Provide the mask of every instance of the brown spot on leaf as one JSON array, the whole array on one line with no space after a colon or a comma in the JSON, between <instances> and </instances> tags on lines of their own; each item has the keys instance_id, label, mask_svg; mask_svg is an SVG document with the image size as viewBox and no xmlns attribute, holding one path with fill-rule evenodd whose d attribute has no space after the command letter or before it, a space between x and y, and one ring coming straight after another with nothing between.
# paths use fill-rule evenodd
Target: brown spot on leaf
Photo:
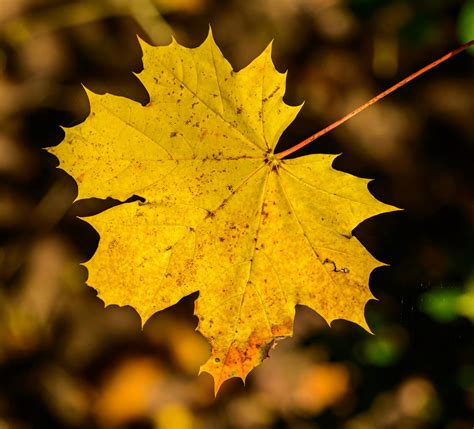
<instances>
[{"instance_id":1,"label":"brown spot on leaf","mask_svg":"<svg viewBox=\"0 0 474 429\"><path fill-rule=\"evenodd\" d=\"M327 258L323 261L323 265L327 264L331 264L333 266L333 270L334 272L343 273L349 273L350 271L348 268L344 267L337 267L336 263L328 258Z\"/></svg>"},{"instance_id":2,"label":"brown spot on leaf","mask_svg":"<svg viewBox=\"0 0 474 429\"><path fill-rule=\"evenodd\" d=\"M275 94L280 88L280 86L277 86L273 91L268 97L268 99L272 98Z\"/></svg>"},{"instance_id":3,"label":"brown spot on leaf","mask_svg":"<svg viewBox=\"0 0 474 429\"><path fill-rule=\"evenodd\" d=\"M215 358L214 362L220 365L216 365L214 375L217 390L226 379L237 376L244 379L251 370L262 362L268 355L268 353L274 343L274 338L268 336L268 331L253 331L250 335L245 343L239 343L236 341L231 344L225 356L223 363L220 358Z\"/></svg>"}]
</instances>

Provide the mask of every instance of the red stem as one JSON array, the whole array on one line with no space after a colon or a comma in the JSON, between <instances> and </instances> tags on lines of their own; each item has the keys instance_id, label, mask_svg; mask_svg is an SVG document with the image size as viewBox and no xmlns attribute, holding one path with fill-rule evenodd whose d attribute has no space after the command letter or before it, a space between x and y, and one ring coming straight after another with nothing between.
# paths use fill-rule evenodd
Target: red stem
<instances>
[{"instance_id":1,"label":"red stem","mask_svg":"<svg viewBox=\"0 0 474 429\"><path fill-rule=\"evenodd\" d=\"M342 118L316 133L301 142L290 148L275 155L277 158L282 159L298 150L332 130L358 114L378 101L417 77L421 75L445 61L463 51L474 44L474 40L471 41L450 52L437 60L417 71L378 95L373 98L369 101L354 110Z\"/></svg>"}]
</instances>

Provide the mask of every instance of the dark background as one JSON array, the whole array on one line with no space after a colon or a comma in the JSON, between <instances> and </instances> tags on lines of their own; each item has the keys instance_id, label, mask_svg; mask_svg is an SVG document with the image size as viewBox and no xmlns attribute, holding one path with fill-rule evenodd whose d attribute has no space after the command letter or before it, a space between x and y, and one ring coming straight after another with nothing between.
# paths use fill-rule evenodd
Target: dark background
<instances>
[{"instance_id":1,"label":"dark background","mask_svg":"<svg viewBox=\"0 0 474 429\"><path fill-rule=\"evenodd\" d=\"M64 135L60 126L74 126L88 115L88 102L80 83L99 93L112 92L146 103L148 95L131 73L141 71L141 54L135 34L157 44L167 44L171 33L185 46L197 46L204 40L210 22L217 42L236 70L246 66L274 38L273 59L280 71L289 69L286 101L292 105L307 100L301 114L283 136L279 146L286 149L335 120L410 73L474 37L474 0L254 0L250 1L172 0L96 1L0 0L0 429L109 428L274 428L413 429L430 428L471 429L474 425L474 201L473 195L474 109L474 57L467 51L413 82L299 153L320 152L343 153L334 166L360 176L375 178L369 188L377 198L405 210L370 219L356 228L355 234L376 257L390 266L374 270L369 286L379 300L368 303L366 315L374 337L347 321L336 321L330 329L316 313L298 307L294 338L281 342L266 362L251 373L244 388L239 379L226 382L215 401L210 375L196 375L209 353L206 341L194 330L193 295L152 318L141 332L138 315L130 308L104 307L93 289L86 287L87 271L78 265L92 256L100 237L78 215L97 213L111 202L93 201L72 205L78 190L73 180L56 168L57 160L41 148L59 143Z\"/></svg>"}]
</instances>

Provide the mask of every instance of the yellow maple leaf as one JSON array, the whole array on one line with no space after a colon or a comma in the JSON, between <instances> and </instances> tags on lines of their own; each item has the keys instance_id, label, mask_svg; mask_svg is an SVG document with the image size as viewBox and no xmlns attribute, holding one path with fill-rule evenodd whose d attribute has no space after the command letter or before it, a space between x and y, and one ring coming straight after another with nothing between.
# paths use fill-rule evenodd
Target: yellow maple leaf
<instances>
[{"instance_id":1,"label":"yellow maple leaf","mask_svg":"<svg viewBox=\"0 0 474 429\"><path fill-rule=\"evenodd\" d=\"M174 41L166 47L152 47L142 42L144 70L139 76L150 94L150 102L146 107L122 97L89 93L91 114L81 125L66 130L65 142L50 151L60 159L62 168L75 178L79 186L79 199L92 197L125 199L135 194L147 201L120 205L89 219L101 236L97 253L87 264L90 284L106 304L129 305L135 308L144 323L155 313L176 303L186 295L199 291L194 313L199 319L198 329L211 343L211 356L201 369L214 377L216 391L227 378L239 377L244 380L249 372L266 358L270 348L278 339L292 335L295 306L301 304L310 307L329 322L340 318L352 321L368 329L364 316L364 305L373 297L367 284L371 270L380 265L351 233L358 224L369 217L395 209L376 200L367 189L368 181L333 169L331 165L336 155L311 155L289 160L279 158L273 153L278 139L300 110L283 102L286 76L275 69L271 57L271 45L246 68L236 73L219 50L211 33L204 43L196 49L185 48Z\"/></svg>"}]
</instances>

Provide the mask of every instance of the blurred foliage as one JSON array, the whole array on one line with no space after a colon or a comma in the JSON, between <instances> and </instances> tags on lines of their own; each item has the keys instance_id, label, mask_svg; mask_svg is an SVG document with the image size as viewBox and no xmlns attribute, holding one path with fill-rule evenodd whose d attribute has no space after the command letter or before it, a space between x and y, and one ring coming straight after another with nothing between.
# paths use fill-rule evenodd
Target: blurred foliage
<instances>
[{"instance_id":1,"label":"blurred foliage","mask_svg":"<svg viewBox=\"0 0 474 429\"><path fill-rule=\"evenodd\" d=\"M367 317L374 336L343 320L326 326L316 313L298 307L294 339L280 342L267 361L250 375L245 388L237 381L228 382L214 401L210 376L196 374L210 352L207 343L195 330L192 296L151 319L141 332L139 318L131 308L104 307L86 285L87 272L78 265L92 255L100 237L77 215L89 215L118 202L94 200L73 204L78 188L41 147L61 142L62 128L85 119L89 108L81 83L98 92L112 92L146 103L147 95L133 73L141 70L141 54L135 34L157 43L167 43L172 32L183 45L196 46L204 39L211 21L218 43L235 68L242 68L274 38L273 57L280 70L289 69L286 102L293 104L306 100L304 110L280 141L282 150L325 126L398 80L472 37L473 0L254 0L250 2L207 0L2 0L0 12L0 429L106 428L216 428L471 429L474 418L474 277L474 183L471 169L474 152L474 57L462 54L394 94L309 147L307 151L343 153L334 166L361 176L376 178L369 188L381 200L406 210L365 221L354 233L377 258L390 265L372 273L370 287L379 301L368 303Z\"/></svg>"},{"instance_id":2,"label":"blurred foliage","mask_svg":"<svg viewBox=\"0 0 474 429\"><path fill-rule=\"evenodd\" d=\"M458 316L457 303L461 294L461 292L457 289L436 289L436 290L426 293L422 302L421 309L426 313L441 322L448 322L453 320Z\"/></svg>"},{"instance_id":3,"label":"blurred foliage","mask_svg":"<svg viewBox=\"0 0 474 429\"><path fill-rule=\"evenodd\" d=\"M458 31L459 39L464 43L474 39L474 0L468 0L463 6L459 15L458 24ZM467 50L472 54L474 54L474 48L472 47Z\"/></svg>"},{"instance_id":4,"label":"blurred foliage","mask_svg":"<svg viewBox=\"0 0 474 429\"><path fill-rule=\"evenodd\" d=\"M420 306L421 310L435 319L441 322L449 322L454 320L458 317L465 317L469 319L474 323L474 276L470 276L464 288L445 288L441 287L430 291L421 296L420 301Z\"/></svg>"}]
</instances>

